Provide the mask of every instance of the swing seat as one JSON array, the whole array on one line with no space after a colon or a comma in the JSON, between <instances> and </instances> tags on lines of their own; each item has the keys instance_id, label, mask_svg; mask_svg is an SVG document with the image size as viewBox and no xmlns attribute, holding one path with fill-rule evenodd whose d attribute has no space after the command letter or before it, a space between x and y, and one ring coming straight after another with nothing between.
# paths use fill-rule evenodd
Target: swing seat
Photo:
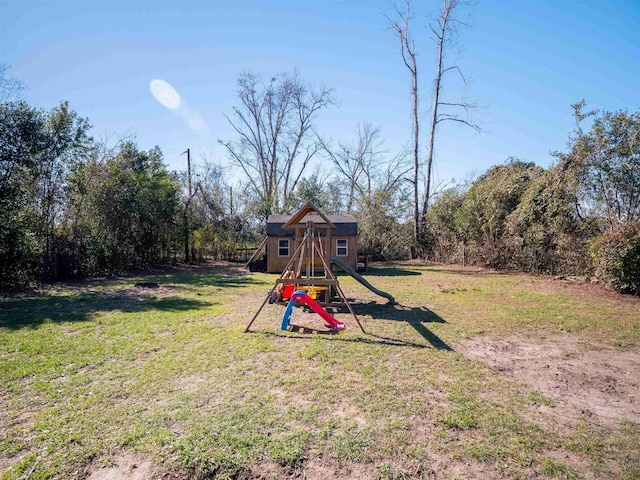
<instances>
[{"instance_id":1,"label":"swing seat","mask_svg":"<svg viewBox=\"0 0 640 480\"><path fill-rule=\"evenodd\" d=\"M286 284L284 287L282 294L282 300L286 300L290 299L294 292L295 287L291 284Z\"/></svg>"}]
</instances>

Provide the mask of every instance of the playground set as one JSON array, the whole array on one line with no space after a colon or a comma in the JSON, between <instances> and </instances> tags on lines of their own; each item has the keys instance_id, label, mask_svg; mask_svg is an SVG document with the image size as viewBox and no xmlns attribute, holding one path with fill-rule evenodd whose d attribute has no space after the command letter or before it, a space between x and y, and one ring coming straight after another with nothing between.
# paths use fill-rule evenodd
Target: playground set
<instances>
[{"instance_id":1,"label":"playground set","mask_svg":"<svg viewBox=\"0 0 640 480\"><path fill-rule=\"evenodd\" d=\"M363 333L366 333L352 307L345 296L335 275L330 266L332 264L342 269L371 291L388 299L391 304L395 303L394 296L375 288L350 265L338 256L329 254L332 231L337 227L311 203L307 203L282 226L283 230L295 230L295 249L275 283L268 293L260 307L246 327L244 332L247 332L267 303L288 303L282 319L281 330L288 330L294 306L303 305L320 316L329 329L339 331L345 329L345 324L332 316L325 308L331 307L346 306ZM260 251L268 242L267 237L251 259L256 258Z\"/></svg>"}]
</instances>

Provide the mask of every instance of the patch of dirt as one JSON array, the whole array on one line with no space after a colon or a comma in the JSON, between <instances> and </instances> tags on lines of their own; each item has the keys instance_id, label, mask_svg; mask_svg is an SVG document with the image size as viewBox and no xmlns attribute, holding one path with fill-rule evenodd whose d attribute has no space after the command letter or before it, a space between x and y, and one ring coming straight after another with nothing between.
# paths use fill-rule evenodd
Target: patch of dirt
<instances>
[{"instance_id":1,"label":"patch of dirt","mask_svg":"<svg viewBox=\"0 0 640 480\"><path fill-rule=\"evenodd\" d=\"M521 273L516 276L521 277L523 286L532 286L540 293L557 293L559 292L584 299L587 298L600 301L603 306L613 305L626 307L635 310L640 307L640 297L626 294L622 294L606 288L591 278L587 282L587 277L566 277L556 280L556 277L546 276L537 276Z\"/></svg>"},{"instance_id":2,"label":"patch of dirt","mask_svg":"<svg viewBox=\"0 0 640 480\"><path fill-rule=\"evenodd\" d=\"M0 437L4 437L8 435L9 430L15 428L23 428L27 429L31 428L34 422L35 413L30 411L24 411L14 418L10 418L9 412L4 410L4 407L0 412Z\"/></svg>"},{"instance_id":3,"label":"patch of dirt","mask_svg":"<svg viewBox=\"0 0 640 480\"><path fill-rule=\"evenodd\" d=\"M373 480L377 478L373 464L359 464L351 462L338 462L331 459L313 458L306 461L303 465L298 468L293 468L279 465L278 463L271 461L264 461L253 465L250 474L239 477L244 479L259 480L272 480L289 479L312 480L340 480L344 479L363 480Z\"/></svg>"},{"instance_id":4,"label":"patch of dirt","mask_svg":"<svg viewBox=\"0 0 640 480\"><path fill-rule=\"evenodd\" d=\"M253 466L250 474L243 478L258 480L275 480L289 478L305 480L374 480L380 478L413 478L417 479L474 478L496 478L497 473L491 466L473 461L452 461L450 457L443 455L430 453L426 463L415 461L399 461L393 464L371 463L360 463L349 461L339 461L328 458L310 458L300 467L296 469L285 467L271 461L258 463Z\"/></svg>"},{"instance_id":5,"label":"patch of dirt","mask_svg":"<svg viewBox=\"0 0 640 480\"><path fill-rule=\"evenodd\" d=\"M496 338L480 337L462 341L458 351L466 355L486 362L500 375L525 384L530 391L535 390L552 401L545 401L542 396L537 406L538 410L556 421L572 424L578 417L585 417L591 422L611 427L621 420L640 421L640 348L635 347L627 351L620 351L606 345L585 341L568 333L551 338L536 338L517 335ZM532 402L537 403L533 395Z\"/></svg>"},{"instance_id":6,"label":"patch of dirt","mask_svg":"<svg viewBox=\"0 0 640 480\"><path fill-rule=\"evenodd\" d=\"M0 395L0 442L3 443L11 439L12 436L17 435L18 439L28 441L34 436L32 433L26 433L32 429L35 419L35 413L30 411L25 411L21 413L16 417L12 418L9 412L10 408ZM5 449L0 456L0 476L8 470L11 466L16 464L28 454L24 451L11 454Z\"/></svg>"},{"instance_id":7,"label":"patch of dirt","mask_svg":"<svg viewBox=\"0 0 640 480\"><path fill-rule=\"evenodd\" d=\"M89 465L86 471L74 478L89 480L147 480L154 477L152 467L152 463L148 460L132 454L125 453L114 458L109 462L109 466L100 466L97 461Z\"/></svg>"},{"instance_id":8,"label":"patch of dirt","mask_svg":"<svg viewBox=\"0 0 640 480\"><path fill-rule=\"evenodd\" d=\"M367 427L368 423L367 419L363 416L362 412L355 406L350 403L346 397L338 400L333 401L330 409L325 411L318 417L319 421L324 422L334 419L338 419L342 421L347 421L352 422L361 428Z\"/></svg>"},{"instance_id":9,"label":"patch of dirt","mask_svg":"<svg viewBox=\"0 0 640 480\"><path fill-rule=\"evenodd\" d=\"M246 475L239 477L241 478L267 480L276 480L284 478L294 478L296 475L291 470L284 467L273 461L264 461L253 466L252 465L251 472Z\"/></svg>"},{"instance_id":10,"label":"patch of dirt","mask_svg":"<svg viewBox=\"0 0 640 480\"><path fill-rule=\"evenodd\" d=\"M140 300L150 295L161 298L176 294L177 291L184 290L184 288L172 285L159 285L155 287L140 287L136 286L127 288L119 289L108 293L112 296L121 297L126 297Z\"/></svg>"},{"instance_id":11,"label":"patch of dirt","mask_svg":"<svg viewBox=\"0 0 640 480\"><path fill-rule=\"evenodd\" d=\"M375 471L372 467L372 465L352 463L339 463L335 461L329 461L322 459L310 459L305 463L301 469L302 478L311 480L330 479L350 479L357 480L372 479L376 478Z\"/></svg>"}]
</instances>

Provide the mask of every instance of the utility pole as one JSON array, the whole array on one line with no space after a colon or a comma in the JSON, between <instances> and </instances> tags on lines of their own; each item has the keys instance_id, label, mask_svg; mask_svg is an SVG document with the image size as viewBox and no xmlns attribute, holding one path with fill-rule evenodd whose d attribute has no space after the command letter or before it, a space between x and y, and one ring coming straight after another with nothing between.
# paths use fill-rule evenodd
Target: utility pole
<instances>
[{"instance_id":1,"label":"utility pole","mask_svg":"<svg viewBox=\"0 0 640 480\"><path fill-rule=\"evenodd\" d=\"M191 172L191 168L190 163L191 165L190 158L190 150L188 147L186 151L187 155L188 176L188 188L189 198L191 198L192 194ZM185 153L184 151L183 154Z\"/></svg>"},{"instance_id":2,"label":"utility pole","mask_svg":"<svg viewBox=\"0 0 640 480\"><path fill-rule=\"evenodd\" d=\"M187 168L188 196L184 207L183 224L184 244L185 262L190 264L190 252L189 243L190 239L189 216L188 212L192 198L191 170L190 161L190 151L189 147L186 151L181 154L182 156L185 152L187 155Z\"/></svg>"}]
</instances>

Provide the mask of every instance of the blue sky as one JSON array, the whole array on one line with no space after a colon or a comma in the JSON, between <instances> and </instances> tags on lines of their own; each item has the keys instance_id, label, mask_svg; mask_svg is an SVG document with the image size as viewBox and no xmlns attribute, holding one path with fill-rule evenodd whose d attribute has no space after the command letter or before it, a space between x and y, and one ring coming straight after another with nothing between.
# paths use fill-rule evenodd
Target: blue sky
<instances>
[{"instance_id":1,"label":"blue sky","mask_svg":"<svg viewBox=\"0 0 640 480\"><path fill-rule=\"evenodd\" d=\"M180 154L190 147L194 159L203 155L224 166L228 162L216 140L235 138L225 118L236 104L236 81L240 72L251 71L268 77L297 68L307 83L332 87L339 105L321 113L316 128L323 137L349 141L359 121L381 127L387 150L396 151L411 139L410 81L384 14L391 14L390 4L385 0L275 1L118 1L100 2L0 0L0 62L11 67L10 74L28 86L22 97L32 105L48 109L63 100L92 123L94 136L134 133L142 150L159 144L170 169L185 169L186 158ZM481 0L459 12L472 28L460 30L460 48L451 55L469 80L468 97L483 106L473 116L485 131L481 135L451 123L441 125L436 146L436 171L441 180L463 180L513 156L547 166L554 160L549 152L564 149L573 126L571 105L585 98L590 108L637 111L640 105L640 0L526 0ZM415 2L414 34L419 54L422 130L426 134L435 60L434 47L425 28L442 3L437 0ZM177 111L165 108L150 93L150 81L161 78L179 91L183 105ZM457 95L458 82L445 84L446 94ZM193 118L202 120L194 129ZM425 134L422 154L427 153Z\"/></svg>"}]
</instances>

